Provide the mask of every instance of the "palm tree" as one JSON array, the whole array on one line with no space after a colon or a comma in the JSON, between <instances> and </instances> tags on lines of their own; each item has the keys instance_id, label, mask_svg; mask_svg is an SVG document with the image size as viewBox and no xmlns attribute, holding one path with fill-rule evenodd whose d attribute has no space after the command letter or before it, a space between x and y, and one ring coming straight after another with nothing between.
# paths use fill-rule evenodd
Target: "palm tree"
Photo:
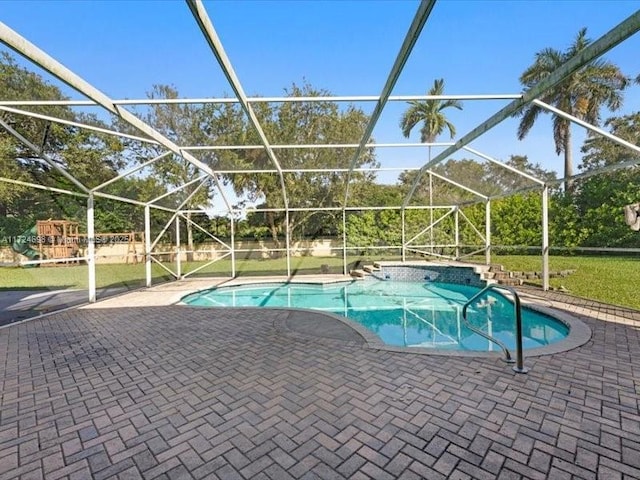
<instances>
[{"instance_id":1,"label":"palm tree","mask_svg":"<svg viewBox=\"0 0 640 480\"><path fill-rule=\"evenodd\" d=\"M454 126L445 116L443 112L447 108L452 107L462 110L462 103L457 100L446 100L432 99L430 100L424 100L408 102L410 106L403 114L401 118L400 125L405 138L409 138L411 132L415 126L422 122L423 124L420 130L421 138L421 142L426 143L431 143L448 128L450 137L454 139L456 131ZM429 90L428 95L443 95L444 87L444 79L436 79L432 88Z\"/></svg>"},{"instance_id":2,"label":"palm tree","mask_svg":"<svg viewBox=\"0 0 640 480\"><path fill-rule=\"evenodd\" d=\"M421 142L426 143L431 143L435 141L438 136L448 129L451 139L455 138L456 131L455 126L448 120L443 112L448 108L452 107L462 110L462 103L458 100L452 100L430 99L428 100L412 101L408 102L410 106L403 114L401 118L400 125L403 134L405 138L409 138L411 132L415 126L422 122L422 126L420 130ZM443 95L444 89L444 79L435 79L433 87L428 91L428 95ZM432 178L429 174L429 199L430 207L433 207ZM431 162L431 144L428 147L428 161ZM433 249L433 228L430 232L431 245ZM433 208L430 211L430 221L433 225Z\"/></svg>"},{"instance_id":3,"label":"palm tree","mask_svg":"<svg viewBox=\"0 0 640 480\"><path fill-rule=\"evenodd\" d=\"M602 106L606 106L609 110L614 111L621 107L623 98L622 91L630 81L615 64L605 60L594 60L568 77L553 89L541 96L540 100L580 119L597 126L600 121L600 111ZM534 63L526 69L520 77L520 81L526 88L530 89L546 78L559 67L587 47L592 41L586 37L586 28L582 28L578 33L572 45L564 52L551 48L546 48L536 53ZM557 155L564 153L564 175L566 179L573 175L573 166L571 136L571 121L554 114L553 121L553 133ZM548 111L534 104L528 104L519 114L522 118L518 128L518 139L522 140L530 131L541 112L547 113ZM565 180L565 191L571 191L571 180Z\"/></svg>"}]
</instances>

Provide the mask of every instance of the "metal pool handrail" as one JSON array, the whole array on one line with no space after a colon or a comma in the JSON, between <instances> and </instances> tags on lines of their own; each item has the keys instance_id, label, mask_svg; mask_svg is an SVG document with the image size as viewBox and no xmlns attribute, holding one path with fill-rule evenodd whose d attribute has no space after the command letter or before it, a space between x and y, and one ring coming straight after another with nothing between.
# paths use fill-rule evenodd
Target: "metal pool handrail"
<instances>
[{"instance_id":1,"label":"metal pool handrail","mask_svg":"<svg viewBox=\"0 0 640 480\"><path fill-rule=\"evenodd\" d=\"M518 373L527 373L528 369L524 367L523 354L522 323L521 303L517 292L512 288L494 284L489 284L464 304L462 312L462 317L465 324L469 329L501 347L505 356L506 363L515 363L508 348L499 340L489 335L478 328L470 324L466 317L467 310L470 305L485 294L488 290L505 290L510 292L514 298L514 309L516 325L516 355L515 366L513 366L513 370Z\"/></svg>"}]
</instances>

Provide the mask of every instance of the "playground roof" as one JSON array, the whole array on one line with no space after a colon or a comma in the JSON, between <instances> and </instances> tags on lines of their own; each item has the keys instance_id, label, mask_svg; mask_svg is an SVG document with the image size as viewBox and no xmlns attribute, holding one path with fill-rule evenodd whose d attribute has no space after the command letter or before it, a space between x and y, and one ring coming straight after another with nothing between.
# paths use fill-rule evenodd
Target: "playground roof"
<instances>
[{"instance_id":1,"label":"playground roof","mask_svg":"<svg viewBox=\"0 0 640 480\"><path fill-rule=\"evenodd\" d=\"M503 167L527 180L528 185L516 191L540 189L550 186L543 181L508 165L486 152L470 147L471 143L510 117L531 102L550 112L640 153L640 148L605 131L541 101L540 97L578 69L601 56L640 30L640 12L636 12L587 47L533 88L522 93L493 95L393 96L392 92L434 8L435 0L420 2L380 93L374 96L290 97L249 97L245 90L201 0L187 0L186 4L211 52L234 94L232 98L144 99L120 100L111 98L5 24L0 23L0 41L84 96L88 100L48 101L9 101L0 99L0 111L28 116L158 145L164 149L164 153L124 172L114 179L92 188L84 185L49 157L42 149L13 128L9 122L0 118L1 126L69 180L75 187L74 191L52 188L8 178L0 178L0 181L25 185L78 196L112 198L126 202L174 211L158 203L166 194L145 203L104 193L103 188L119 179L133 174L156 161L172 154L185 159L201 171L202 175L168 193L174 193L190 185L213 182L229 213L235 209L222 183L222 171L217 171L197 157L201 150L261 148L271 161L271 168L255 171L272 173L278 177L282 193L283 210L293 210L284 179L290 171L282 167L279 154L282 149L350 148L353 152L347 167L338 171L344 175L346 184L343 202L335 210L355 208L349 187L360 158L368 148L401 148L432 145L445 148L421 166L410 190L402 202L401 208L411 208L411 200L424 174L429 173L444 181L472 193L482 202L490 196L474 190L457 179L443 177L431 170L461 150ZM389 103L415 100L452 98L470 100L496 99L510 102L451 143L415 144L408 143L378 144L372 143L372 133L385 108ZM348 144L282 145L273 144L260 122L253 106L260 102L313 102L326 100L341 102L371 102L375 104L364 133L357 142ZM125 107L133 105L147 105L155 103L223 103L238 103L259 135L259 145L182 145L167 137ZM137 136L29 111L23 108L44 105L99 106L140 132ZM608 171L630 166L626 163L607 167ZM601 173L602 169L572 177L576 178ZM567 179L561 178L552 183L558 184ZM407 167L398 166L395 170L401 171ZM187 205L185 200L178 210Z\"/></svg>"}]
</instances>

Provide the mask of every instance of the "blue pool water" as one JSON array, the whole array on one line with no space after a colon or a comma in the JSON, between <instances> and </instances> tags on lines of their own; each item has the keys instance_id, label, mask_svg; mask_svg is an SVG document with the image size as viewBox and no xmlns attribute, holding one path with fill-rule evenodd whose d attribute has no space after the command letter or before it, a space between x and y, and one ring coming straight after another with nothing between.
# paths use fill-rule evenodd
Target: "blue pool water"
<instances>
[{"instance_id":1,"label":"blue pool water","mask_svg":"<svg viewBox=\"0 0 640 480\"><path fill-rule=\"evenodd\" d=\"M181 300L188 305L224 307L283 307L306 308L339 314L359 323L375 334L387 345L460 350L486 351L499 350L497 346L465 327L461 320L462 306L480 290L472 286L438 283L368 280L325 285L280 283L222 287L195 293L185 297ZM469 322L505 343L510 348L515 348L515 326L513 304L506 298L495 292L488 292L487 296L467 309ZM568 335L568 327L563 323L551 317L523 308L523 348L541 347L561 340Z\"/></svg>"}]
</instances>

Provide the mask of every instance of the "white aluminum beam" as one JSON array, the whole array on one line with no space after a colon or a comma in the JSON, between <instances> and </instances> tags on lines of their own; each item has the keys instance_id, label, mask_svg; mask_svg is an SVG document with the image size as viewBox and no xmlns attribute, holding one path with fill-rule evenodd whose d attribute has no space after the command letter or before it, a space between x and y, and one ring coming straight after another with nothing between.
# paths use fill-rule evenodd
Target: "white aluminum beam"
<instances>
[{"instance_id":1,"label":"white aluminum beam","mask_svg":"<svg viewBox=\"0 0 640 480\"><path fill-rule=\"evenodd\" d=\"M214 180L229 211L232 207L225 194L217 174L207 165L188 152L183 151L172 141L127 110L113 103L113 100L30 42L0 21L0 41L21 55L38 65L63 82L94 101L101 106L136 128L169 150L185 159L204 172L210 175Z\"/></svg>"},{"instance_id":2,"label":"white aluminum beam","mask_svg":"<svg viewBox=\"0 0 640 480\"><path fill-rule=\"evenodd\" d=\"M150 257L152 261L159 265L162 268L170 274L171 274L177 281L178 277L177 273L172 270L165 265L159 260L155 258L152 253Z\"/></svg>"},{"instance_id":3,"label":"white aluminum beam","mask_svg":"<svg viewBox=\"0 0 640 480\"><path fill-rule=\"evenodd\" d=\"M126 138L146 143L151 143L156 144L159 142L142 137L127 134L104 128L94 126L89 124L67 120L61 118L17 109L13 108L0 106L0 110L16 114L44 120L51 122L85 129L108 135Z\"/></svg>"},{"instance_id":4,"label":"white aluminum beam","mask_svg":"<svg viewBox=\"0 0 640 480\"><path fill-rule=\"evenodd\" d=\"M267 155L278 171L279 173L284 205L288 206L288 198L282 170L276 155L272 149L261 125L247 98L240 81L235 72L220 40L207 13L201 0L186 0L187 4L210 47L231 87L254 128L258 134L261 142Z\"/></svg>"},{"instance_id":5,"label":"white aluminum beam","mask_svg":"<svg viewBox=\"0 0 640 480\"><path fill-rule=\"evenodd\" d=\"M548 187L545 185L542 190L542 263L543 291L549 291L549 232L548 209L548 204L549 200L548 195Z\"/></svg>"},{"instance_id":6,"label":"white aluminum beam","mask_svg":"<svg viewBox=\"0 0 640 480\"><path fill-rule=\"evenodd\" d=\"M365 149L365 145L369 142L370 138L391 93L403 69L410 54L413 49L430 14L435 4L435 0L422 0L411 24L408 30L402 45L386 81L378 100L363 134L358 148L352 158L349 165L349 169L352 170ZM347 173L343 206L347 206L348 201L351 172Z\"/></svg>"},{"instance_id":7,"label":"white aluminum beam","mask_svg":"<svg viewBox=\"0 0 640 480\"><path fill-rule=\"evenodd\" d=\"M549 185L558 185L565 182L567 180L577 180L584 179L601 174L607 173L611 173L622 169L634 167L640 164L640 159L633 159L614 164L604 166L600 168L563 178L557 179L549 183Z\"/></svg>"},{"instance_id":8,"label":"white aluminum beam","mask_svg":"<svg viewBox=\"0 0 640 480\"><path fill-rule=\"evenodd\" d=\"M407 241L405 245L410 247L410 243L421 236L428 231L434 227L443 220L456 210L456 206L453 206L439 218L433 222L419 233Z\"/></svg>"},{"instance_id":9,"label":"white aluminum beam","mask_svg":"<svg viewBox=\"0 0 640 480\"><path fill-rule=\"evenodd\" d=\"M491 265L491 200L487 199L485 206L485 261L486 265Z\"/></svg>"},{"instance_id":10,"label":"white aluminum beam","mask_svg":"<svg viewBox=\"0 0 640 480\"><path fill-rule=\"evenodd\" d=\"M156 203L160 200L176 193L195 183L199 182L207 178L209 175L202 175L174 188L155 198L146 203L152 205Z\"/></svg>"},{"instance_id":11,"label":"white aluminum beam","mask_svg":"<svg viewBox=\"0 0 640 480\"><path fill-rule=\"evenodd\" d=\"M602 55L635 33L640 29L640 11L637 11L600 38L588 46L554 71L546 78L525 92L520 99L516 99L490 117L464 136L453 146L446 149L422 167L415 179L413 184L403 203L406 207L415 192L423 174L433 166L441 162L506 119L514 115L524 106L556 86L569 76L586 64Z\"/></svg>"},{"instance_id":12,"label":"white aluminum beam","mask_svg":"<svg viewBox=\"0 0 640 480\"><path fill-rule=\"evenodd\" d=\"M58 193L86 198L88 197L88 194L77 192L67 190L54 187L50 187L43 185L11 179L3 177L0 177L0 182L10 183L16 185L48 191Z\"/></svg>"},{"instance_id":13,"label":"white aluminum beam","mask_svg":"<svg viewBox=\"0 0 640 480\"><path fill-rule=\"evenodd\" d=\"M105 182L91 189L92 193L93 192L100 190L109 185L134 173L150 165L172 153L173 152L166 152L150 160L128 170Z\"/></svg>"},{"instance_id":14,"label":"white aluminum beam","mask_svg":"<svg viewBox=\"0 0 640 480\"><path fill-rule=\"evenodd\" d=\"M294 212L323 211L339 211L343 210L350 211L369 211L392 210L402 210L403 208L407 210L427 210L431 209L438 210L453 208L449 205L425 206L416 205L404 207L400 206L383 206L377 207L365 206L359 207L355 206L351 207L320 207L316 208L304 207L291 207L287 210ZM249 208L247 209L235 209L231 212L240 213L238 214L247 213L284 212L288 209L282 208ZM181 213L207 213L203 210L181 210ZM465 203L473 204L478 202L467 202Z\"/></svg>"},{"instance_id":15,"label":"white aluminum beam","mask_svg":"<svg viewBox=\"0 0 640 480\"><path fill-rule=\"evenodd\" d=\"M181 270L181 251L180 228L180 217L176 215L175 222L175 237L176 243L175 241L176 255L176 269L177 279L180 279L182 275Z\"/></svg>"},{"instance_id":16,"label":"white aluminum beam","mask_svg":"<svg viewBox=\"0 0 640 480\"><path fill-rule=\"evenodd\" d=\"M217 242L221 245L229 250L231 250L232 247L224 242L220 239L214 235L186 216L179 212L179 217L181 217L188 223L189 223L208 236Z\"/></svg>"},{"instance_id":17,"label":"white aluminum beam","mask_svg":"<svg viewBox=\"0 0 640 480\"><path fill-rule=\"evenodd\" d=\"M141 201L135 200L101 192L92 192L95 197L105 198L135 205L140 206L147 206L147 203ZM175 210L170 208L157 205L152 205L149 207L159 210L170 212L175 212Z\"/></svg>"},{"instance_id":18,"label":"white aluminum beam","mask_svg":"<svg viewBox=\"0 0 640 480\"><path fill-rule=\"evenodd\" d=\"M500 166L508 170L536 183L543 186L545 182L538 178L509 165L504 163L468 146L464 146L463 149L484 159L490 162Z\"/></svg>"},{"instance_id":19,"label":"white aluminum beam","mask_svg":"<svg viewBox=\"0 0 640 480\"><path fill-rule=\"evenodd\" d=\"M180 213L180 209L186 205L207 181L207 179L205 179L188 195L178 207L173 215L160 232L155 239L151 244L151 249L155 248L162 236L170 226L171 224ZM202 181L202 178L198 179Z\"/></svg>"},{"instance_id":20,"label":"white aluminum beam","mask_svg":"<svg viewBox=\"0 0 640 480\"><path fill-rule=\"evenodd\" d=\"M346 168L327 169L329 168L318 168L316 169L284 169L283 173L287 174L296 173L345 173L350 170ZM384 171L393 172L393 171L400 172L409 170L410 171L414 171L419 169L419 167L364 167L354 169L351 171L364 172L380 172ZM240 170L219 170L218 173L223 174L253 174L278 173L275 169L248 169L246 170L242 169Z\"/></svg>"},{"instance_id":21,"label":"white aluminum beam","mask_svg":"<svg viewBox=\"0 0 640 480\"><path fill-rule=\"evenodd\" d=\"M88 299L90 303L96 303L96 273L95 250L95 239L94 216L94 198L93 194L89 194L87 201L87 254L86 254L88 270Z\"/></svg>"},{"instance_id":22,"label":"white aluminum beam","mask_svg":"<svg viewBox=\"0 0 640 480\"><path fill-rule=\"evenodd\" d=\"M232 278L236 278L236 254L235 256L236 251L235 246L235 220L232 214L230 216L230 239L231 247L230 251L231 255Z\"/></svg>"},{"instance_id":23,"label":"white aluminum beam","mask_svg":"<svg viewBox=\"0 0 640 480\"><path fill-rule=\"evenodd\" d=\"M407 147L411 148L438 147L445 147L454 145L453 142L412 143L411 143L366 143L364 148L400 148ZM354 148L358 148L360 144L273 144L269 146L273 149L321 149ZM204 151L227 150L256 150L265 148L261 145L202 145L200 146L185 146L180 148L187 151Z\"/></svg>"},{"instance_id":24,"label":"white aluminum beam","mask_svg":"<svg viewBox=\"0 0 640 480\"><path fill-rule=\"evenodd\" d=\"M228 252L223 254L219 257L212 260L184 274L182 278L185 278L221 260L225 258L231 254L231 252ZM232 278L236 276L232 274Z\"/></svg>"},{"instance_id":25,"label":"white aluminum beam","mask_svg":"<svg viewBox=\"0 0 640 480\"><path fill-rule=\"evenodd\" d=\"M608 139L614 142L630 149L637 153L640 153L640 147L622 139L600 128L590 124L572 115L565 112L542 101L535 99L533 103L549 111L589 130L607 138Z\"/></svg>"},{"instance_id":26,"label":"white aluminum beam","mask_svg":"<svg viewBox=\"0 0 640 480\"><path fill-rule=\"evenodd\" d=\"M403 263L406 259L406 238L405 217L405 211L403 208L401 211L401 238L402 250L401 254Z\"/></svg>"},{"instance_id":27,"label":"white aluminum beam","mask_svg":"<svg viewBox=\"0 0 640 480\"><path fill-rule=\"evenodd\" d=\"M462 215L463 219L467 222L479 237L484 241L485 241L485 237L476 227L471 221L464 213L462 210L459 210L459 214Z\"/></svg>"},{"instance_id":28,"label":"white aluminum beam","mask_svg":"<svg viewBox=\"0 0 640 480\"><path fill-rule=\"evenodd\" d=\"M448 178L438 174L432 171L427 172L437 178L453 185L459 188L469 192L485 200L489 197L480 193L474 190Z\"/></svg>"},{"instance_id":29,"label":"white aluminum beam","mask_svg":"<svg viewBox=\"0 0 640 480\"><path fill-rule=\"evenodd\" d=\"M347 268L347 244L346 221L346 210L342 209L342 237L343 243L342 247L343 267L343 275L348 275Z\"/></svg>"},{"instance_id":30,"label":"white aluminum beam","mask_svg":"<svg viewBox=\"0 0 640 480\"><path fill-rule=\"evenodd\" d=\"M371 96L354 95L348 96L278 97L247 97L248 103L270 103L333 102L376 102L380 100L381 96ZM430 100L511 100L521 98L523 94L457 94L435 95L397 95L388 97L389 102L400 102ZM113 100L113 105L158 105L181 104L235 104L240 102L237 98L225 97L204 97L202 98L140 99L121 99ZM96 102L89 100L6 100L0 102L0 106L97 106Z\"/></svg>"},{"instance_id":31,"label":"white aluminum beam","mask_svg":"<svg viewBox=\"0 0 640 480\"><path fill-rule=\"evenodd\" d=\"M145 281L146 287L150 287L152 284L152 274L151 265L152 261L151 250L151 237L150 214L150 206L145 204L144 209L144 221L145 229L144 233L145 253Z\"/></svg>"},{"instance_id":32,"label":"white aluminum beam","mask_svg":"<svg viewBox=\"0 0 640 480\"><path fill-rule=\"evenodd\" d=\"M287 277L291 277L291 268L290 245L290 212L288 208L285 213L285 225L286 255Z\"/></svg>"},{"instance_id":33,"label":"white aluminum beam","mask_svg":"<svg viewBox=\"0 0 640 480\"><path fill-rule=\"evenodd\" d=\"M70 181L81 190L86 193L89 194L89 189L85 186L73 176L60 166L52 159L48 155L43 152L41 148L31 142L15 130L2 119L0 117L0 125L9 133L19 140L36 154L40 158L46 163L53 168Z\"/></svg>"},{"instance_id":34,"label":"white aluminum beam","mask_svg":"<svg viewBox=\"0 0 640 480\"><path fill-rule=\"evenodd\" d=\"M455 207L454 222L454 232L455 254L455 259L458 260L460 251L459 242L459 207Z\"/></svg>"}]
</instances>

